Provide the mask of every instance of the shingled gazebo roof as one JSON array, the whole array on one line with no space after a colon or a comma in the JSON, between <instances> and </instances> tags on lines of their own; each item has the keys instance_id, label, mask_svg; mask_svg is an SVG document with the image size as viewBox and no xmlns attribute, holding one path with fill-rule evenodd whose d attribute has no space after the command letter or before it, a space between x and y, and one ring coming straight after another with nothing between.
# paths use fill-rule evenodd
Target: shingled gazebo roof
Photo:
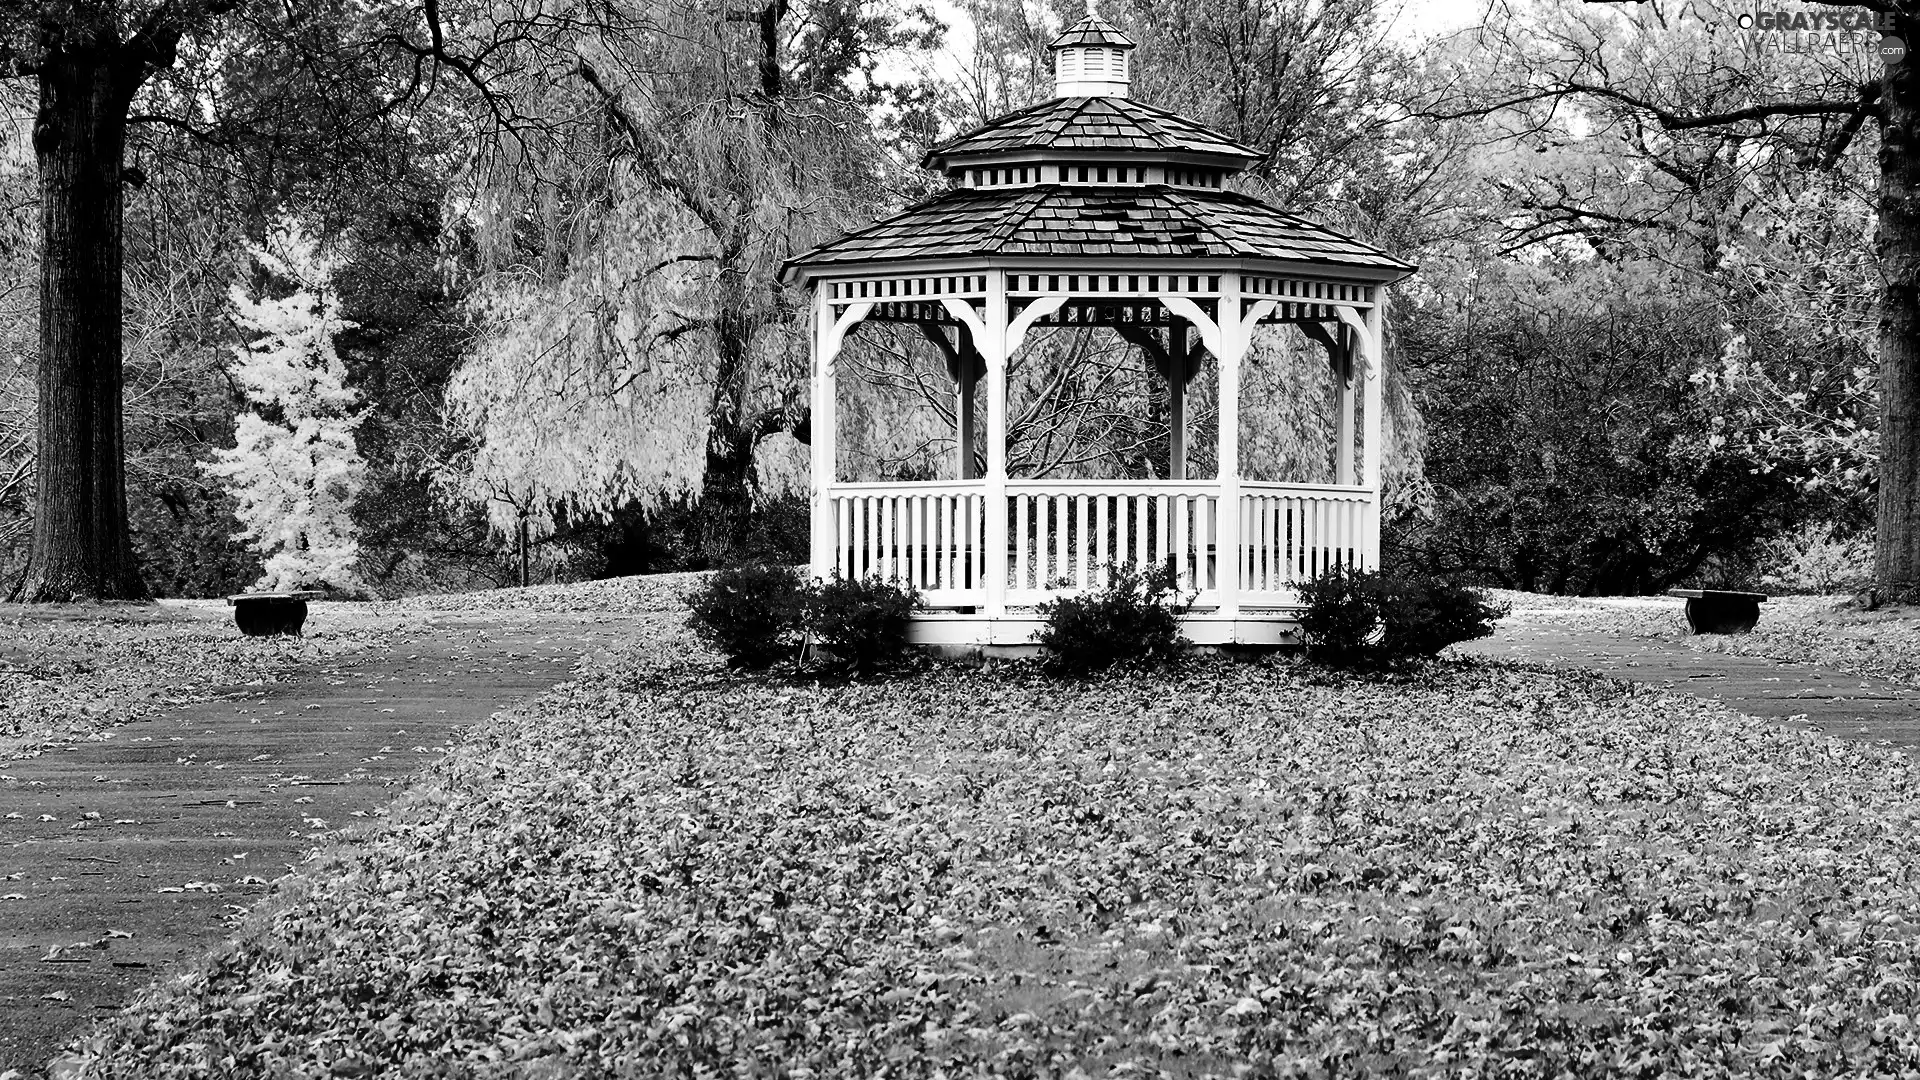
<instances>
[{"instance_id":1,"label":"shingled gazebo roof","mask_svg":"<svg viewBox=\"0 0 1920 1080\"><path fill-rule=\"evenodd\" d=\"M1239 193L1160 186L1110 187L1043 185L1029 188L958 189L817 248L793 262L815 269L842 264L1008 255L1074 255L1155 258L1247 258L1313 262L1387 271L1397 278L1413 268L1375 248Z\"/></svg>"},{"instance_id":2,"label":"shingled gazebo roof","mask_svg":"<svg viewBox=\"0 0 1920 1080\"><path fill-rule=\"evenodd\" d=\"M1112 266L1112 260L1218 259L1231 263L1315 264L1337 269L1342 278L1389 282L1408 276L1414 268L1378 249L1226 187L1226 180L1263 156L1261 152L1185 117L1129 98L1131 40L1092 12L1052 42L1056 69L1056 97L1010 113L929 150L923 164L958 181L957 188L791 259L782 272L790 279L849 272L859 265L974 261L999 257L1046 257L1068 273L1084 258Z\"/></svg>"},{"instance_id":3,"label":"shingled gazebo roof","mask_svg":"<svg viewBox=\"0 0 1920 1080\"><path fill-rule=\"evenodd\" d=\"M1258 152L1180 115L1127 98L1103 96L1057 98L1010 113L984 126L933 148L922 161L925 168L940 169L988 157L1039 151L1142 153L1240 167L1263 156Z\"/></svg>"}]
</instances>

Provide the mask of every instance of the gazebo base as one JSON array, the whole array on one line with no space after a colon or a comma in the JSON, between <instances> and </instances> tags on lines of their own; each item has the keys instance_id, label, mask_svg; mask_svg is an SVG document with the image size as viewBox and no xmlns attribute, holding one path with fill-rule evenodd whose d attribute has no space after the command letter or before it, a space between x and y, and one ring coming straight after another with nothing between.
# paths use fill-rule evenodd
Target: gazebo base
<instances>
[{"instance_id":1,"label":"gazebo base","mask_svg":"<svg viewBox=\"0 0 1920 1080\"><path fill-rule=\"evenodd\" d=\"M1045 620L1032 613L1013 613L995 618L979 614L922 612L912 616L908 633L913 644L925 646L1030 646ZM1181 618L1181 630L1188 641L1200 646L1229 645L1272 647L1300 645L1297 618L1293 609L1270 612L1245 612L1231 617L1209 612L1196 612Z\"/></svg>"}]
</instances>

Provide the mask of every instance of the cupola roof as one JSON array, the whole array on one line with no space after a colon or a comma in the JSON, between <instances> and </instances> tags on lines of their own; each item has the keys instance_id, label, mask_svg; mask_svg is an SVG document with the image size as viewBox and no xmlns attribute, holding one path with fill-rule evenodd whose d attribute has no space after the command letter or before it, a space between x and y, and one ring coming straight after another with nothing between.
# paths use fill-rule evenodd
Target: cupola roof
<instances>
[{"instance_id":1,"label":"cupola roof","mask_svg":"<svg viewBox=\"0 0 1920 1080\"><path fill-rule=\"evenodd\" d=\"M1136 43L1117 28L1090 9L1085 17L1065 30L1048 45L1053 50L1076 46L1104 46L1131 49L1136 47Z\"/></svg>"}]
</instances>

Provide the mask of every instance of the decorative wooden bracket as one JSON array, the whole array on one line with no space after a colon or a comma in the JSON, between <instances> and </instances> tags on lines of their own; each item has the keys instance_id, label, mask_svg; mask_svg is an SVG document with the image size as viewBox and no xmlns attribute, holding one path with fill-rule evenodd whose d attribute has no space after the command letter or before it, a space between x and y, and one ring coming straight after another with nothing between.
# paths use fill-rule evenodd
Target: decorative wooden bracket
<instances>
[{"instance_id":1,"label":"decorative wooden bracket","mask_svg":"<svg viewBox=\"0 0 1920 1080\"><path fill-rule=\"evenodd\" d=\"M1244 343L1251 341L1253 332L1257 325L1274 310L1278 302L1270 298L1254 301L1242 316L1240 340Z\"/></svg>"},{"instance_id":2,"label":"decorative wooden bracket","mask_svg":"<svg viewBox=\"0 0 1920 1080\"><path fill-rule=\"evenodd\" d=\"M1330 356L1338 352L1339 345L1333 333L1324 323L1312 321L1304 321L1296 324L1303 334L1310 339L1324 346L1329 352Z\"/></svg>"},{"instance_id":3,"label":"decorative wooden bracket","mask_svg":"<svg viewBox=\"0 0 1920 1080\"><path fill-rule=\"evenodd\" d=\"M1341 322L1351 329L1355 337L1359 364L1365 368L1367 379L1378 377L1378 370L1374 359L1378 354L1378 344L1367 326L1365 317L1356 309L1345 306L1337 306L1333 309Z\"/></svg>"},{"instance_id":4,"label":"decorative wooden bracket","mask_svg":"<svg viewBox=\"0 0 1920 1080\"><path fill-rule=\"evenodd\" d=\"M1336 378L1344 380L1348 375L1352 358L1347 355L1342 343L1334 330L1322 322L1303 322L1297 324L1306 337L1324 346L1327 352L1328 363Z\"/></svg>"},{"instance_id":5,"label":"decorative wooden bracket","mask_svg":"<svg viewBox=\"0 0 1920 1080\"><path fill-rule=\"evenodd\" d=\"M854 326L865 319L875 305L871 301L851 304L827 331L821 343L821 366L823 370L834 370L844 339Z\"/></svg>"},{"instance_id":6,"label":"decorative wooden bracket","mask_svg":"<svg viewBox=\"0 0 1920 1080\"><path fill-rule=\"evenodd\" d=\"M1224 351L1220 326L1191 299L1181 296L1165 296L1160 298L1162 303L1169 311L1182 318L1192 325L1199 335L1203 346L1218 359L1222 359Z\"/></svg>"},{"instance_id":7,"label":"decorative wooden bracket","mask_svg":"<svg viewBox=\"0 0 1920 1080\"><path fill-rule=\"evenodd\" d=\"M1158 332L1162 327L1155 325L1121 324L1112 327L1123 340L1141 349L1163 379L1171 381L1172 341L1162 341ZM1183 384L1190 383L1200 369L1200 352L1196 350L1185 350L1185 368L1181 380ZM1170 334L1184 334L1187 328L1178 324L1165 327Z\"/></svg>"},{"instance_id":8,"label":"decorative wooden bracket","mask_svg":"<svg viewBox=\"0 0 1920 1080\"><path fill-rule=\"evenodd\" d=\"M959 345L949 341L942 326L934 323L922 322L916 324L927 338L935 344L944 358L949 377L957 384L961 381L961 371L970 372L970 380L976 382L984 376L985 366L979 352L963 339Z\"/></svg>"},{"instance_id":9,"label":"decorative wooden bracket","mask_svg":"<svg viewBox=\"0 0 1920 1080\"><path fill-rule=\"evenodd\" d=\"M943 297L942 303L946 310L965 326L974 352L985 354L981 346L987 339L986 329L982 319L971 303L959 297Z\"/></svg>"},{"instance_id":10,"label":"decorative wooden bracket","mask_svg":"<svg viewBox=\"0 0 1920 1080\"><path fill-rule=\"evenodd\" d=\"M1010 358L1018 352L1027 334L1036 321L1058 311L1070 297L1064 295L1050 295L1037 298L1027 305L1008 325L1006 341L1005 356Z\"/></svg>"}]
</instances>

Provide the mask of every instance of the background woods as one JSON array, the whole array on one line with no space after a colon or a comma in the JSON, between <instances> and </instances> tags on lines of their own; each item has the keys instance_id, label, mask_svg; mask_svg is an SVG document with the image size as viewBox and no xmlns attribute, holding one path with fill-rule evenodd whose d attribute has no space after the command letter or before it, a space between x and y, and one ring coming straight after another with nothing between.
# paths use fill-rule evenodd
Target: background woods
<instances>
[{"instance_id":1,"label":"background woods","mask_svg":"<svg viewBox=\"0 0 1920 1080\"><path fill-rule=\"evenodd\" d=\"M329 253L336 308L325 335L352 397L354 588L381 594L721 564L752 555L800 558L808 412L803 298L778 281L786 258L930 191L918 159L936 141L1052 92L1044 45L1079 10L1003 0L931 8L884 0L705 5L672 0L252 4L233 0L92 0L0 15L0 383L0 589L28 598L220 594L259 581L269 550L240 534L233 483L204 466L245 458L251 403L233 348L250 334L234 293L269 304L298 294L252 256L279 222L294 222ZM1913 294L1900 277L1908 73L1868 52L1784 52L1739 31L1731 5L1531 3L1497 7L1481 25L1443 29L1390 2L1127 2L1101 9L1138 40L1133 96L1196 117L1264 153L1245 181L1257 193L1420 263L1389 324L1389 558L1532 590L1626 593L1693 581L1864 587L1863 554L1878 535L1880 583L1896 592L1912 580L1914 453L1904 440ZM1168 417L1134 361L1064 331L1038 338L1013 374L1016 473L1158 475L1166 468ZM878 335L850 345L841 449L850 476L929 476L954 453L951 389L931 342ZM1321 470L1330 379L1302 350L1268 342L1246 364L1268 418L1248 418L1252 467L1304 476ZM1203 470L1209 400L1190 402Z\"/></svg>"}]
</instances>

